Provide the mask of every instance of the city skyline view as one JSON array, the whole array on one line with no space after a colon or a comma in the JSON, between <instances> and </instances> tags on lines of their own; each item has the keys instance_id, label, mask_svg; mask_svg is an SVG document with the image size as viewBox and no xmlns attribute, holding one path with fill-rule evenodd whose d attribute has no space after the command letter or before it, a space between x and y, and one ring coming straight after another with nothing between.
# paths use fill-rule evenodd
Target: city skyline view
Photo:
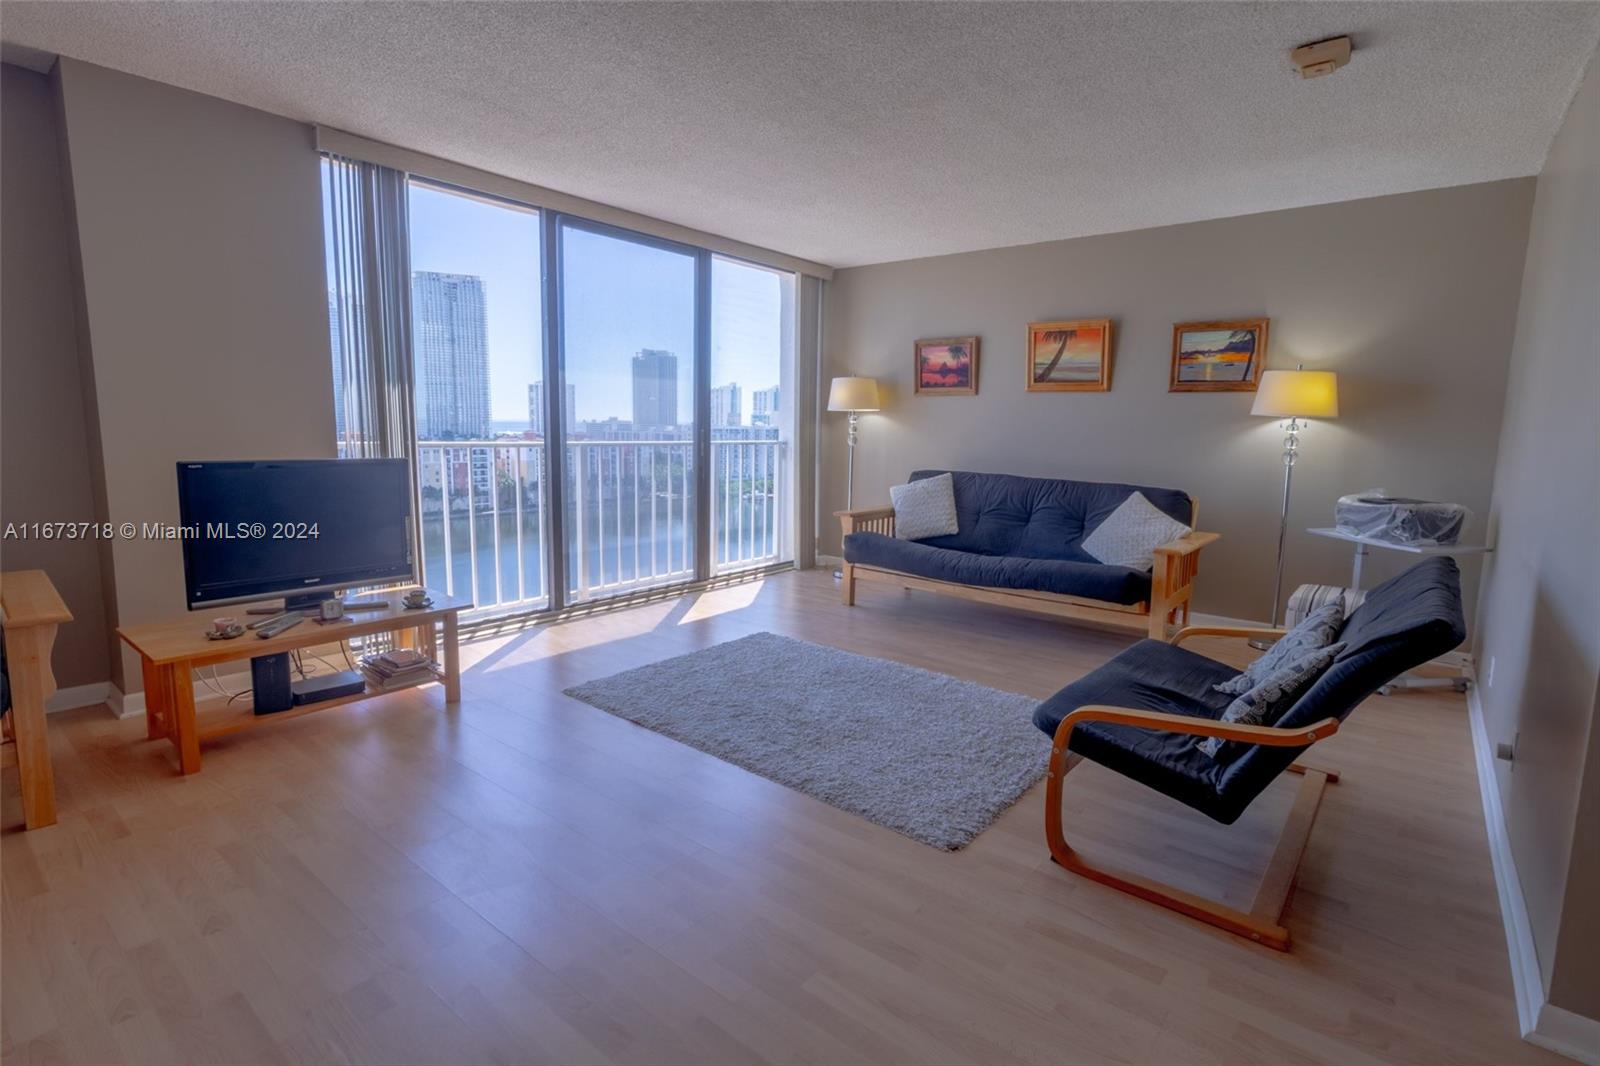
<instances>
[{"instance_id":1,"label":"city skyline view","mask_svg":"<svg viewBox=\"0 0 1600 1066\"><path fill-rule=\"evenodd\" d=\"M575 227L563 228L566 369L576 422L633 421L633 357L642 350L666 351L678 356L678 413L686 425L693 410L693 261L688 255ZM535 429L528 410L529 388L543 379L542 287L539 283L539 222L537 212L483 201L413 182L410 193L412 271L477 277L484 297L489 403L485 432L513 432L513 426ZM717 257L712 269L712 387L736 384L745 397L780 385L781 275ZM739 424L751 425L752 406L746 399ZM421 350L414 353L421 375ZM625 290L615 282L627 277Z\"/></svg>"},{"instance_id":2,"label":"city skyline view","mask_svg":"<svg viewBox=\"0 0 1600 1066\"><path fill-rule=\"evenodd\" d=\"M489 419L486 307L482 282L477 276L418 271L412 278L415 375L415 415L417 439L449 441L531 433L548 438L548 407L543 381L528 384L526 419ZM576 385L565 385L561 416L568 433L576 437L612 435L624 425L633 436L679 438L693 415L678 408L679 362L675 352L643 348L632 357L631 419L579 419L576 415ZM749 390L733 382L711 388L709 421L712 429L772 429L779 409L780 386ZM330 324L336 365L340 351L336 299L329 294ZM336 373L334 386L336 427L342 436L342 381Z\"/></svg>"},{"instance_id":3,"label":"city skyline view","mask_svg":"<svg viewBox=\"0 0 1600 1066\"><path fill-rule=\"evenodd\" d=\"M549 604L553 580L569 603L690 579L702 565L711 573L776 562L791 550L784 515L790 481L783 384L794 322L795 276L716 256L709 256L709 380L696 379L698 252L565 218L554 232L560 275L560 396L551 397L546 372L541 243L546 235L537 212L412 182L410 191L410 335L421 567L430 585L468 591L478 607ZM328 305L340 454L361 454L369 442L346 438L349 418L365 419L372 398L345 388L365 381L367 351L344 349L372 327L358 298L329 291ZM332 271L334 245L361 224L347 220L327 230L331 279L359 289L360 279ZM564 446L550 447L553 406L565 435ZM696 430L700 418L711 439L709 453L700 452ZM552 543L551 506L562 509L559 541ZM710 540L702 545L694 527L709 522ZM562 478L560 503L553 502L551 477Z\"/></svg>"}]
</instances>

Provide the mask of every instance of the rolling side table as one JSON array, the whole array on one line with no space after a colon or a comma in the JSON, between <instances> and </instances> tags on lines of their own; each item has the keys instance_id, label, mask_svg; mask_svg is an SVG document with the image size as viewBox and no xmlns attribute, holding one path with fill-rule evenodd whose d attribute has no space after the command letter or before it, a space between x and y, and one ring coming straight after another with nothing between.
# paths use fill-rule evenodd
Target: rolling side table
<instances>
[{"instance_id":1,"label":"rolling side table","mask_svg":"<svg viewBox=\"0 0 1600 1066\"><path fill-rule=\"evenodd\" d=\"M1376 538L1346 533L1334 527L1307 528L1307 533L1354 544L1354 550L1350 588L1360 590L1364 560L1373 547L1418 556L1461 555L1481 555L1493 552L1494 548L1483 545L1410 545L1394 543ZM1402 689L1431 688L1443 688L1464 692L1471 686L1467 678L1421 678L1406 674L1380 689L1383 694Z\"/></svg>"}]
</instances>

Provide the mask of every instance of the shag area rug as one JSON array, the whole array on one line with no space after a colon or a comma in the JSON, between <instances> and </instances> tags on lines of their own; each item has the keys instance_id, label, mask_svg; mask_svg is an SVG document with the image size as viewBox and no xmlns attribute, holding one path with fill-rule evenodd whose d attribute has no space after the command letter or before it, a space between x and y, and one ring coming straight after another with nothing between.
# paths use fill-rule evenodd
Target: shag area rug
<instances>
[{"instance_id":1,"label":"shag area rug","mask_svg":"<svg viewBox=\"0 0 1600 1066\"><path fill-rule=\"evenodd\" d=\"M1043 775L1050 743L1030 722L1037 700L904 665L764 632L569 688L566 694L937 848L956 850L968 843Z\"/></svg>"}]
</instances>

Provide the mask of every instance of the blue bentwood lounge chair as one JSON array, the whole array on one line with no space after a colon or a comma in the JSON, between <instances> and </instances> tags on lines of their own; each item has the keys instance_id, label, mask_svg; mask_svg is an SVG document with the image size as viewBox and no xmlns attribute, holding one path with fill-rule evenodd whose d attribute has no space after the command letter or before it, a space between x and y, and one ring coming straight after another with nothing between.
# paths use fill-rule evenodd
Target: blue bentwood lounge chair
<instances>
[{"instance_id":1,"label":"blue bentwood lounge chair","mask_svg":"<svg viewBox=\"0 0 1600 1066\"><path fill-rule=\"evenodd\" d=\"M1053 860L1075 873L1281 950L1288 950L1289 933L1280 920L1326 784L1339 780L1335 772L1301 765L1295 761L1311 744L1329 737L1361 702L1397 676L1457 647L1465 637L1458 568L1449 557L1433 557L1369 591L1365 602L1350 615L1336 639L1347 646L1270 727L1218 722L1232 698L1212 686L1237 674L1237 669L1179 647L1184 640L1200 635L1246 637L1282 635L1283 630L1198 626L1181 629L1169 643L1144 639L1041 704L1034 714L1035 725L1054 738L1047 782L1046 835ZM1230 825L1284 771L1302 774L1302 783L1250 910L1245 912L1138 875L1092 865L1070 847L1062 833L1063 776L1082 759L1089 759ZM1200 740L1213 736L1227 740L1214 759L1198 749Z\"/></svg>"}]
</instances>

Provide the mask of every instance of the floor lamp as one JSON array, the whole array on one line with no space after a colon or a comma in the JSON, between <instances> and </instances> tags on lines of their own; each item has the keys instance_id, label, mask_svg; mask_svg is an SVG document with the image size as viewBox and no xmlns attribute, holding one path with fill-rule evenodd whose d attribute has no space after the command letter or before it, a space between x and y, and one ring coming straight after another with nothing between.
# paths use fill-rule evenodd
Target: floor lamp
<instances>
[{"instance_id":1,"label":"floor lamp","mask_svg":"<svg viewBox=\"0 0 1600 1066\"><path fill-rule=\"evenodd\" d=\"M1287 419L1283 424L1285 433L1282 457L1284 476L1276 568L1270 624L1275 628L1279 625L1292 473L1297 460L1302 419L1338 417L1336 374L1329 371L1296 370L1263 371L1251 411L1252 415ZM1250 641L1257 648L1268 646L1270 642Z\"/></svg>"},{"instance_id":2,"label":"floor lamp","mask_svg":"<svg viewBox=\"0 0 1600 1066\"><path fill-rule=\"evenodd\" d=\"M859 413L880 410L880 397L876 380L868 377L834 377L831 383L827 409L831 412L848 412L847 449L847 495L846 510L853 509L853 484L854 452L857 444ZM835 570L835 577L842 577L842 571Z\"/></svg>"}]
</instances>

